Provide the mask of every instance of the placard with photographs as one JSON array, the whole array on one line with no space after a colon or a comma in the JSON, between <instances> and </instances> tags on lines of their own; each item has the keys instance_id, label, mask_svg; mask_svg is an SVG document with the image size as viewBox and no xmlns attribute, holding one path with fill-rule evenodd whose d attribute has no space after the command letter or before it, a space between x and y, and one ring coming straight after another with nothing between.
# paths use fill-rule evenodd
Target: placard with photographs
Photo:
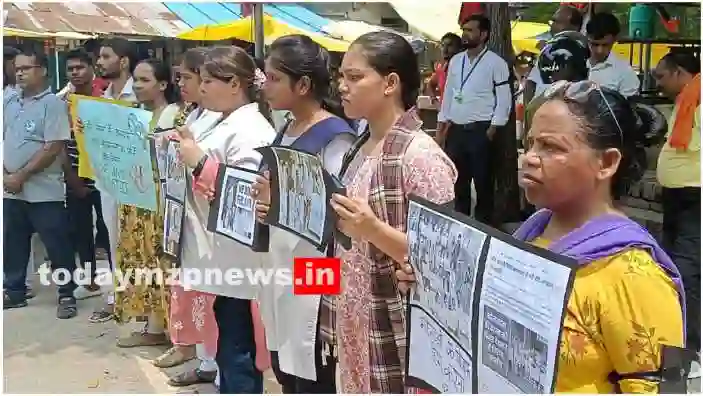
<instances>
[{"instance_id":1,"label":"placard with photographs","mask_svg":"<svg viewBox=\"0 0 703 396\"><path fill-rule=\"evenodd\" d=\"M163 246L164 253L169 257L173 259L176 265L180 265L182 246L181 242L183 233L184 211L184 204L173 199L166 197L164 204Z\"/></svg>"},{"instance_id":2,"label":"placard with photographs","mask_svg":"<svg viewBox=\"0 0 703 396\"><path fill-rule=\"evenodd\" d=\"M154 133L149 136L149 145L151 153L152 163L160 181L165 182L166 181L167 167L167 148L170 140L165 138L166 134L164 133Z\"/></svg>"},{"instance_id":3,"label":"placard with photographs","mask_svg":"<svg viewBox=\"0 0 703 396\"><path fill-rule=\"evenodd\" d=\"M250 247L256 252L267 252L269 243L267 229L257 221L255 210L255 202L251 196L251 189L258 173L248 169L220 164L216 181L216 194L211 206L208 222L208 230L227 237L235 241Z\"/></svg>"},{"instance_id":4,"label":"placard with photographs","mask_svg":"<svg viewBox=\"0 0 703 396\"><path fill-rule=\"evenodd\" d=\"M412 195L409 202L407 225L409 260L415 271L416 282L408 307L407 385L444 393L553 393L556 382L556 365L561 334L561 327L576 267L574 260L525 243L452 210Z\"/></svg>"},{"instance_id":5,"label":"placard with photographs","mask_svg":"<svg viewBox=\"0 0 703 396\"><path fill-rule=\"evenodd\" d=\"M180 142L173 140L168 140L165 150L165 156L164 160L165 164L165 195L170 198L175 200L181 203L185 203L187 185L186 184L186 169L185 165L181 160L179 154Z\"/></svg>"},{"instance_id":6,"label":"placard with photographs","mask_svg":"<svg viewBox=\"0 0 703 396\"><path fill-rule=\"evenodd\" d=\"M329 203L332 195L336 193L346 195L346 190L340 181L325 170L319 157L306 152L288 147L269 146L256 149L263 154L263 161L270 171L271 205L266 221L270 225L284 229L308 241L321 251L326 248L335 230L336 214Z\"/></svg>"}]
</instances>

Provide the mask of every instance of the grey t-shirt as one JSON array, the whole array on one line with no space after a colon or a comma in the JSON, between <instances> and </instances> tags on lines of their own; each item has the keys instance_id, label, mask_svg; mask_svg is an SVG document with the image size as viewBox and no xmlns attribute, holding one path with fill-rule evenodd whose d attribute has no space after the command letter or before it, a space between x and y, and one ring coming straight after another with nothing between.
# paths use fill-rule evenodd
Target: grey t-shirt
<instances>
[{"instance_id":1,"label":"grey t-shirt","mask_svg":"<svg viewBox=\"0 0 703 396\"><path fill-rule=\"evenodd\" d=\"M21 92L4 103L4 127L3 131L4 139L3 149L4 155L4 166L10 174L16 172L25 166L35 154L41 150L47 142L66 141L71 138L67 104L53 94L50 88L34 96L24 98ZM41 172L30 177L25 183L21 192L17 194L4 193L4 198L17 199L29 202L44 202L65 201L64 173L61 163L61 158L57 157L55 161Z\"/></svg>"}]
</instances>

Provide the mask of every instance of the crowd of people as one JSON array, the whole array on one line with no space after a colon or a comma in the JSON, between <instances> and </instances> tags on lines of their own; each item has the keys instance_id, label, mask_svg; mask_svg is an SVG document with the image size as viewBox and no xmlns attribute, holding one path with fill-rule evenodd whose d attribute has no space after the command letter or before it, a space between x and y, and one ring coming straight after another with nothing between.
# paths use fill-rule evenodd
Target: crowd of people
<instances>
[{"instance_id":1,"label":"crowd of people","mask_svg":"<svg viewBox=\"0 0 703 396\"><path fill-rule=\"evenodd\" d=\"M174 387L215 381L221 393L263 393L263 372L271 367L284 393L406 393L404 374L407 343L403 296L415 281L406 238L407 196L414 195L470 215L472 181L478 194L474 218L491 224L493 178L489 158L495 135L503 133L513 107L510 70L505 60L487 47L492 22L483 15L471 15L462 23L463 37L448 35L442 40L446 63L432 80L441 101L436 138L424 133L415 107L421 86L417 54L402 36L386 31L363 34L352 43L339 66L339 78L333 78L329 53L305 35L288 35L273 41L260 65L244 50L232 45L187 50L176 70L158 59L138 59L134 43L116 37L102 41L97 60L80 47L67 54L66 68L71 84L58 96L47 86L48 64L44 51L30 46L4 50L4 223L4 309L25 307L31 295L26 283L34 233L40 236L52 267L74 270L78 263L96 268L96 245L105 249L112 269L124 273L133 268L170 269L177 264L162 254L163 201L156 212L119 203L102 188L100 180L81 179L75 135L84 132L81 120L70 118L67 103L77 94L131 102L154 113L150 130L176 128L170 137L180 142L179 155L189 171L181 246L182 266L226 268L233 260L257 260L266 268L291 268L293 257L321 257L313 245L285 230L271 227L269 252L260 254L206 229L219 163L260 170L262 160L255 148L276 143L319 155L326 170L343 180L347 195L334 195L331 201L339 231L352 239L351 248L333 243L327 253L341 258L342 293L335 296L294 295L289 288L274 284L251 288L225 285L216 295L163 284L136 284L124 290L103 290L95 282L87 286L65 285L58 287L57 318L68 319L78 315L77 299L104 294L106 304L89 317L92 322L114 320L120 325L147 318L143 331L123 334L117 341L117 347L171 346L154 364L172 368L197 357L201 365L169 379ZM656 392L658 384L636 376L660 369L662 344L700 349L700 62L688 53L670 53L660 61L653 73L662 91L676 102L659 160L658 177L664 188L664 246L622 212L616 202L643 174L647 161L644 149L650 126L629 98L637 92L630 67L609 52L619 33L618 21L609 14L595 14L580 37L579 10L560 6L552 23L553 38L546 42L525 89L530 124L524 133L525 153L520 156L519 183L536 209L514 237L577 259L580 264L564 321L556 391L587 393ZM271 202L268 172L263 171L252 188L258 219L264 224ZM272 123L284 111L288 122ZM306 327L317 321L315 332Z\"/></svg>"}]
</instances>

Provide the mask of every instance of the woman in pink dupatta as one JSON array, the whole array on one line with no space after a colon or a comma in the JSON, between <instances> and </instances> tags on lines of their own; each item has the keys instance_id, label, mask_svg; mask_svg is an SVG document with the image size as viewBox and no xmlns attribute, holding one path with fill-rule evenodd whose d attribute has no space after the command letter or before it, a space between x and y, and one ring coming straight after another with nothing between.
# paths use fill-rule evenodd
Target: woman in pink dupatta
<instances>
[{"instance_id":1,"label":"woman in pink dupatta","mask_svg":"<svg viewBox=\"0 0 703 396\"><path fill-rule=\"evenodd\" d=\"M341 64L342 81L340 89L345 112L350 118L367 120L369 127L347 156L348 168L343 176L348 196L333 195L332 206L339 217L338 228L352 239L352 247L348 251L338 245L335 250L342 260L342 294L333 302L326 296L321 309L321 336L337 347L342 393L405 393L404 374L405 367L406 329L404 313L405 305L398 291L395 270L407 257L406 221L408 195L414 194L439 204L453 201L456 169L435 141L423 131L414 108L420 86L419 71L415 53L407 41L399 35L388 32L373 32L361 36L350 47Z\"/></svg>"}]
</instances>

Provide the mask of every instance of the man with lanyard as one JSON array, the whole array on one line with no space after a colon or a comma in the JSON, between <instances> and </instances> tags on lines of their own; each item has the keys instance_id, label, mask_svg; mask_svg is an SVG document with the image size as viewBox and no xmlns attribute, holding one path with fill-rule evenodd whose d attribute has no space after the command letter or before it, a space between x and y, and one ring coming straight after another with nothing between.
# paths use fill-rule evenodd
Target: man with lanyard
<instances>
[{"instance_id":1,"label":"man with lanyard","mask_svg":"<svg viewBox=\"0 0 703 396\"><path fill-rule=\"evenodd\" d=\"M39 50L29 47L22 50L15 58L15 70L20 91L4 104L4 177L3 240L5 248L3 252L4 274L4 309L26 307L26 291L27 265L30 254L32 234L38 233L48 253L53 270L63 269L70 274L64 284L58 286L59 293L57 315L61 320L77 316L76 302L73 296L75 284L72 278L76 265L68 233L65 232L70 226L65 204L64 177L60 156L66 141L70 139L69 122L65 103L52 94L47 80L48 62L45 54Z\"/></svg>"},{"instance_id":2,"label":"man with lanyard","mask_svg":"<svg viewBox=\"0 0 703 396\"><path fill-rule=\"evenodd\" d=\"M586 26L586 32L589 44L591 55L588 61L589 73L589 80L593 81L602 86L616 91L627 98L637 95L640 87L640 81L637 75L628 62L612 53L612 49L620 33L620 24L617 18L611 13L602 12L594 15Z\"/></svg>"},{"instance_id":3,"label":"man with lanyard","mask_svg":"<svg viewBox=\"0 0 703 396\"><path fill-rule=\"evenodd\" d=\"M96 242L101 235L105 240L102 246L109 247L107 231L102 214L102 210L100 194L95 188L94 181L89 178L82 178L78 176L79 158L78 149L74 131L71 130L72 139L67 142L63 161L66 185L66 204L71 218L72 228L73 245L83 265L90 265L90 274L91 284L77 287L73 294L77 300L88 298L102 294L100 286L95 283L95 277L97 265L96 252ZM92 58L85 50L79 48L69 51L66 57L66 67L70 82L65 93L56 96L70 103L73 94L88 96L100 96L104 93L101 88L95 84ZM95 228L97 229L97 237L94 233L93 210L96 214ZM85 157L79 160L87 160Z\"/></svg>"},{"instance_id":4,"label":"man with lanyard","mask_svg":"<svg viewBox=\"0 0 703 396\"><path fill-rule=\"evenodd\" d=\"M104 41L101 45L100 52L97 64L102 76L109 84L102 97L123 101L136 102L136 96L134 95L132 74L137 58L137 50L135 44L121 38L113 38ZM119 235L118 212L118 203L109 193L100 186L100 181L96 179L96 187L100 190L103 214L108 231L109 243L109 249L108 253L110 262L113 269L116 262L116 251ZM112 305L114 301L114 293L108 293L107 300L107 306L104 310L95 311L89 320L93 322L103 322L112 319Z\"/></svg>"},{"instance_id":5,"label":"man with lanyard","mask_svg":"<svg viewBox=\"0 0 703 396\"><path fill-rule=\"evenodd\" d=\"M583 15L576 7L561 5L554 14L551 21L550 33L553 38L560 33L569 31L580 32L583 24ZM534 65L525 84L525 88L523 96L523 103L527 105L536 96L542 93L549 84L545 83L541 78L539 69Z\"/></svg>"},{"instance_id":6,"label":"man with lanyard","mask_svg":"<svg viewBox=\"0 0 703 396\"><path fill-rule=\"evenodd\" d=\"M445 88L445 94L438 117L438 122L448 122L447 134L438 133L437 139L440 145L444 144L448 155L457 167L458 176L455 187L455 207L457 211L469 215L471 211L471 181L475 184L476 196L475 219L489 224L492 216L493 194L493 177L490 164L490 154L491 142L498 129L507 123L511 109L512 101L510 85L510 74L507 63L498 55L486 48L491 28L490 20L481 14L469 17L462 27L466 51L456 55L450 60Z\"/></svg>"},{"instance_id":7,"label":"man with lanyard","mask_svg":"<svg viewBox=\"0 0 703 396\"><path fill-rule=\"evenodd\" d=\"M662 187L663 224L662 231L662 245L680 271L685 290L687 334L686 347L698 351L701 347L701 319L700 315L701 297L701 166L701 121L700 106L701 98L700 61L692 53L668 53L660 61L653 72L660 91L675 101L675 106L668 123L669 129L660 153L657 165L657 178ZM690 378L700 377L700 353L691 369Z\"/></svg>"}]
</instances>

